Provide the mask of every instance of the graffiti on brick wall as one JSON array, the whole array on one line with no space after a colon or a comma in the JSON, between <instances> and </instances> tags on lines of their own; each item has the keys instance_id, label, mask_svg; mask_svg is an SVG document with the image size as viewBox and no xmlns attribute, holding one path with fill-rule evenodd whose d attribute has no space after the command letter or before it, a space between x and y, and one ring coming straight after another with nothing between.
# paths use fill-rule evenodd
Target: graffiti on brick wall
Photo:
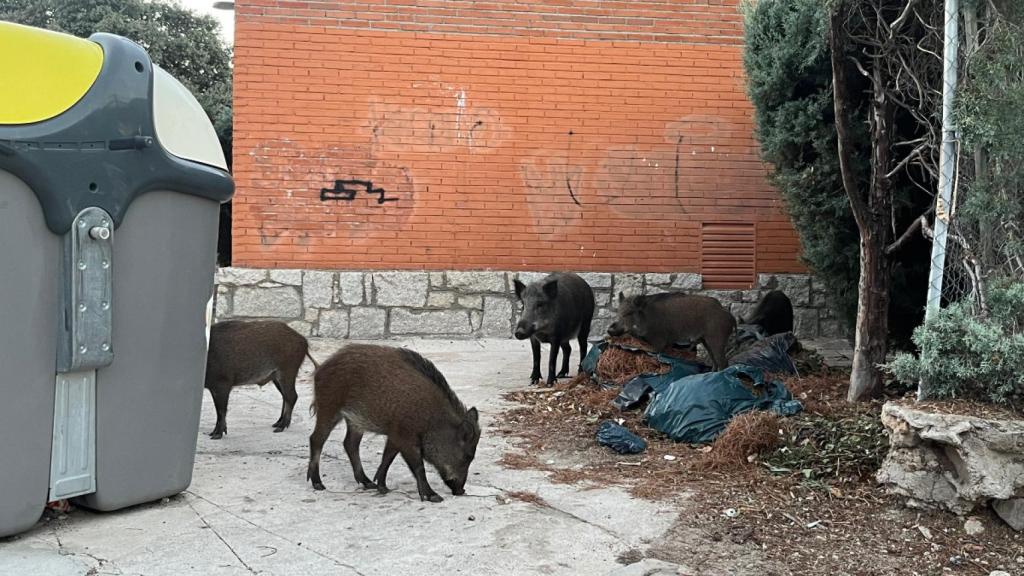
<instances>
[{"instance_id":1,"label":"graffiti on brick wall","mask_svg":"<svg viewBox=\"0 0 1024 576\"><path fill-rule=\"evenodd\" d=\"M373 183L367 180L346 180L338 179L334 181L334 188L321 188L320 197L321 202L332 201L345 201L349 202L355 199L356 195L360 192L360 188L368 195L377 195L377 204L383 204L387 202L398 202L398 197L386 197L386 191L382 188L374 188Z\"/></svg>"}]
</instances>

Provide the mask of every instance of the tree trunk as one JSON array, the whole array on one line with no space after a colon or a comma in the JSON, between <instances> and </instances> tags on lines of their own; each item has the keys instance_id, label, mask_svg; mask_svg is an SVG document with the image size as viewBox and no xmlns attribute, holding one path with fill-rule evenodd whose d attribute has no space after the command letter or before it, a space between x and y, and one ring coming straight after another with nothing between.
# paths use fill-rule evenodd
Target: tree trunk
<instances>
[{"instance_id":1,"label":"tree trunk","mask_svg":"<svg viewBox=\"0 0 1024 576\"><path fill-rule=\"evenodd\" d=\"M886 176L892 165L892 133L894 129L894 104L889 97L891 79L884 68L874 63L870 65L872 94L869 118L871 130L871 178L866 196L852 171L851 155L854 147L848 123L847 110L853 100L846 81L847 39L844 23L845 6L841 1L833 9L830 26L830 44L833 69L833 88L840 167L843 182L860 234L860 274L854 356L847 400L853 402L881 392L882 374L878 366L885 362L887 348L889 296L891 273L891 264L884 251L891 241L892 195L890 178Z\"/></svg>"},{"instance_id":2,"label":"tree trunk","mask_svg":"<svg viewBox=\"0 0 1024 576\"><path fill-rule=\"evenodd\" d=\"M889 296L891 269L889 261L884 253L885 243L877 241L869 236L865 239L862 234L860 245L860 276L853 362L847 400L853 402L878 394L882 388L882 374L877 366L885 362L887 347ZM883 222L883 234L886 227Z\"/></svg>"}]
</instances>

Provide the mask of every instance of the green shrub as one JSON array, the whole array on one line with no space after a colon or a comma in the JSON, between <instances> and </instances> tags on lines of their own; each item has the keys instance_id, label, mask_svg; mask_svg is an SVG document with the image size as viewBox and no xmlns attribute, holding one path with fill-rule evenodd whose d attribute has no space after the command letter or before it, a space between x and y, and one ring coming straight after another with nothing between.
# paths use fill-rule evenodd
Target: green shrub
<instances>
[{"instance_id":1,"label":"green shrub","mask_svg":"<svg viewBox=\"0 0 1024 576\"><path fill-rule=\"evenodd\" d=\"M960 398L995 402L1001 404L1021 404L1024 399L1024 283L997 283L988 292L989 313L983 317L974 315L968 304L955 304L939 312L929 321L914 331L913 340L919 350L919 356L901 353L884 368L902 382L913 383L923 380L929 398Z\"/></svg>"}]
</instances>

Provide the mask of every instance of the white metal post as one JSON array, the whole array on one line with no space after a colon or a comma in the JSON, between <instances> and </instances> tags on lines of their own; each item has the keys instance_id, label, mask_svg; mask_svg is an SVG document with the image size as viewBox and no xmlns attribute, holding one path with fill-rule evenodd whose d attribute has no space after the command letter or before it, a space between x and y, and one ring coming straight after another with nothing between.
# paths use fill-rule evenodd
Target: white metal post
<instances>
[{"instance_id":1,"label":"white metal post","mask_svg":"<svg viewBox=\"0 0 1024 576\"><path fill-rule=\"evenodd\" d=\"M947 234L952 207L950 203L956 163L956 140L953 109L957 79L958 37L958 0L945 0L944 52L942 114L942 138L940 152L939 190L936 199L936 215L934 223L934 233L926 308L926 322L940 309L946 252ZM918 390L918 399L924 399L926 395L923 383Z\"/></svg>"}]
</instances>

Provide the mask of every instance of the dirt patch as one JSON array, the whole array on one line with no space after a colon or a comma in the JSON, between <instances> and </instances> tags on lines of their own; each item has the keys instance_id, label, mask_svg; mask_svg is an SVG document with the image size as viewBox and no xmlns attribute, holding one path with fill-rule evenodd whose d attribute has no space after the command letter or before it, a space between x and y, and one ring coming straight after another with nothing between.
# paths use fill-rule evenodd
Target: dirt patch
<instances>
[{"instance_id":1,"label":"dirt patch","mask_svg":"<svg viewBox=\"0 0 1024 576\"><path fill-rule=\"evenodd\" d=\"M555 482L623 486L638 498L661 499L686 494L676 526L644 554L699 569L700 574L937 574L986 575L999 568L1014 574L1024 573L1024 539L988 512L978 512L987 530L978 536L967 536L962 519L948 514L903 509L900 501L881 492L872 477L887 440L878 422L882 400L854 405L846 402L847 375L821 374L785 378L786 387L805 405L805 412L787 419L761 414L737 418L716 446L692 446L676 443L642 423L642 410L621 412L610 405L618 390L604 390L583 376L542 391L514 391L505 397L520 404L499 418L499 431L511 437L521 452L504 455L505 466L546 470ZM648 450L638 455L621 456L596 444L596 428L606 417L618 421L648 442Z\"/></svg>"}]
</instances>

